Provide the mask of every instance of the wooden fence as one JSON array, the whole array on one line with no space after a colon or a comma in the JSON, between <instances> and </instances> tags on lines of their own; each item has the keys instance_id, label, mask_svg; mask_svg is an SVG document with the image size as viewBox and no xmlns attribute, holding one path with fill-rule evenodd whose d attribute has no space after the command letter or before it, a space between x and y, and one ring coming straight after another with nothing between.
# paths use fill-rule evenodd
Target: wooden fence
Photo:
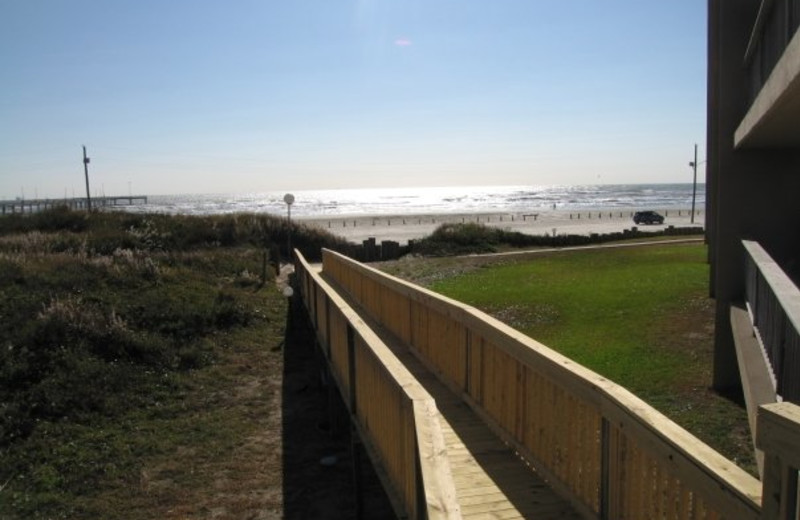
<instances>
[{"instance_id":1,"label":"wooden fence","mask_svg":"<svg viewBox=\"0 0 800 520\"><path fill-rule=\"evenodd\" d=\"M390 276L331 251L323 251L323 269L373 317L411 347L413 352L466 402L587 518L641 519L646 518L693 519L710 518L753 519L761 515L761 483L620 386L575 363L476 309ZM789 446L800 449L796 438L800 428L796 425ZM314 299L316 308L332 301L327 297ZM320 290L306 282L305 291Z\"/></svg>"},{"instance_id":2,"label":"wooden fence","mask_svg":"<svg viewBox=\"0 0 800 520\"><path fill-rule=\"evenodd\" d=\"M769 360L776 383L776 393L788 401L800 404L800 291L779 266L757 242L742 241L745 250L746 300L751 318Z\"/></svg>"},{"instance_id":3,"label":"wooden fence","mask_svg":"<svg viewBox=\"0 0 800 520\"><path fill-rule=\"evenodd\" d=\"M435 401L379 338L342 299L309 265L298 252L295 264L301 294L317 331L318 338L352 419L371 457L377 461L392 498L400 503L395 505L412 519L457 519L460 515L448 460L445 456L445 443Z\"/></svg>"}]
</instances>

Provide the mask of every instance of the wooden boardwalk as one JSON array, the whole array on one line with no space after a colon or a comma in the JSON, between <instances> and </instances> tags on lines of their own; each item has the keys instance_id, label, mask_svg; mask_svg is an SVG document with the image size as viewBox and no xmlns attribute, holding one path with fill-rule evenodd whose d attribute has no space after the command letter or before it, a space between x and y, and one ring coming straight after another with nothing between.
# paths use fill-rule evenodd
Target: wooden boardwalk
<instances>
[{"instance_id":1,"label":"wooden boardwalk","mask_svg":"<svg viewBox=\"0 0 800 520\"><path fill-rule=\"evenodd\" d=\"M473 519L577 519L581 517L566 500L556 494L545 481L517 456L463 400L446 386L395 336L384 327L370 318L356 302L340 292L348 303L368 326L374 331L414 377L436 401L446 445L447 457L449 461L462 518ZM335 287L335 281L327 279L328 283Z\"/></svg>"},{"instance_id":2,"label":"wooden boardwalk","mask_svg":"<svg viewBox=\"0 0 800 520\"><path fill-rule=\"evenodd\" d=\"M593 518L614 519L657 518L681 520L796 518L800 443L800 408L788 402L758 407L756 445L764 451L764 478L761 482L623 388L476 309L384 273L332 251L324 250L322 272L297 253L297 286L317 333L317 338L359 436L375 464L398 513L405 519L456 520L460 518Z\"/></svg>"}]
</instances>

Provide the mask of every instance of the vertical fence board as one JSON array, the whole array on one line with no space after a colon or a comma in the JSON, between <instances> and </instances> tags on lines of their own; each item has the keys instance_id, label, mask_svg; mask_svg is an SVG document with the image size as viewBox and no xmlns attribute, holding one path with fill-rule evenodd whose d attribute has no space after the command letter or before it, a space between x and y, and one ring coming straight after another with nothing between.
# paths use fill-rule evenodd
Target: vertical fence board
<instances>
[{"instance_id":1,"label":"vertical fence board","mask_svg":"<svg viewBox=\"0 0 800 520\"><path fill-rule=\"evenodd\" d=\"M330 325L330 362L335 376L342 386L343 395L349 395L351 387L347 338L347 325L345 320L340 311L334 307L329 313Z\"/></svg>"}]
</instances>

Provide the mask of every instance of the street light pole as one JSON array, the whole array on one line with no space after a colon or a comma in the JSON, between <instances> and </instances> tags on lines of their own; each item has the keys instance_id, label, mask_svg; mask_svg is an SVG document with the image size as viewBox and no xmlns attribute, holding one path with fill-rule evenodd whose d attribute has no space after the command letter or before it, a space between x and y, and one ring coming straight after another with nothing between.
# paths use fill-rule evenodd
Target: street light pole
<instances>
[{"instance_id":1,"label":"street light pole","mask_svg":"<svg viewBox=\"0 0 800 520\"><path fill-rule=\"evenodd\" d=\"M698 146L695 142L694 149L694 159L691 164L693 169L693 191L691 213L691 219L690 221L693 225L695 214L696 195L697 175L697 154Z\"/></svg>"},{"instance_id":2,"label":"street light pole","mask_svg":"<svg viewBox=\"0 0 800 520\"><path fill-rule=\"evenodd\" d=\"M287 193L284 197L284 201L287 205L287 254L291 263L292 253L292 243L291 236L292 232L291 227L291 207L295 200L294 196L290 193Z\"/></svg>"},{"instance_id":3,"label":"street light pole","mask_svg":"<svg viewBox=\"0 0 800 520\"><path fill-rule=\"evenodd\" d=\"M83 160L85 175L86 190L87 208L88 211L91 212L91 198L89 185L88 164L90 163L90 159L87 155L86 148L87 147L83 146Z\"/></svg>"}]
</instances>

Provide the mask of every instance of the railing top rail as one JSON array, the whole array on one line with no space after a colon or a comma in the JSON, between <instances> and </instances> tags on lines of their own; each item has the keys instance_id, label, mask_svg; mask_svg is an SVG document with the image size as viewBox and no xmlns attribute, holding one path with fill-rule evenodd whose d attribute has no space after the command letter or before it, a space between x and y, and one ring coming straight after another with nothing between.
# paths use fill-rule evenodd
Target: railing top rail
<instances>
[{"instance_id":1,"label":"railing top rail","mask_svg":"<svg viewBox=\"0 0 800 520\"><path fill-rule=\"evenodd\" d=\"M758 242L743 240L742 244L758 269L761 273L764 280L769 286L787 317L795 329L800 333L800 290L786 274L780 266Z\"/></svg>"},{"instance_id":2,"label":"railing top rail","mask_svg":"<svg viewBox=\"0 0 800 520\"><path fill-rule=\"evenodd\" d=\"M792 403L782 402L760 406L758 413L757 444L761 450L778 455L786 465L796 468L800 467L800 407Z\"/></svg>"},{"instance_id":3,"label":"railing top rail","mask_svg":"<svg viewBox=\"0 0 800 520\"><path fill-rule=\"evenodd\" d=\"M460 321L503 349L510 355L538 371L551 377L564 387L598 408L605 417L635 430L640 438L677 468L696 476L702 474L713 480L715 484L705 484L705 490L712 495L722 489L737 497L740 504L752 514L760 510L761 488L759 481L623 387L603 377L475 308L382 272L330 250L323 250L323 265L327 255L348 263L364 275L381 282L419 303L423 303L447 316Z\"/></svg>"}]
</instances>

